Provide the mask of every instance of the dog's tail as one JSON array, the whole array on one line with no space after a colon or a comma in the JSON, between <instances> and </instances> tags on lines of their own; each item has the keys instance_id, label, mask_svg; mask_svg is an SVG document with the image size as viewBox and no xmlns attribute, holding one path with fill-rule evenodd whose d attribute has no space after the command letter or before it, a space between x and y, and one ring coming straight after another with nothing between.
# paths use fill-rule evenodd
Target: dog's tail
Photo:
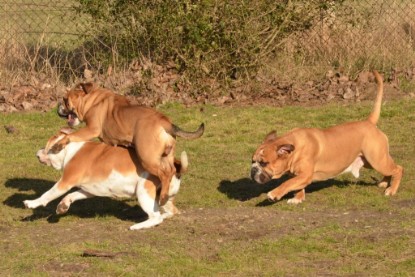
<instances>
[{"instance_id":1,"label":"dog's tail","mask_svg":"<svg viewBox=\"0 0 415 277\"><path fill-rule=\"evenodd\" d=\"M381 107L382 103L383 93L383 82L382 78L378 72L376 71L373 72L377 83L377 94L373 110L372 111L368 118L368 121L375 125L376 125L380 116Z\"/></svg>"},{"instance_id":2,"label":"dog's tail","mask_svg":"<svg viewBox=\"0 0 415 277\"><path fill-rule=\"evenodd\" d=\"M175 159L174 164L174 165L176 169L176 175L179 179L181 175L181 174L185 173L188 169L188 159L187 155L185 151L184 150L181 154L180 160Z\"/></svg>"},{"instance_id":3,"label":"dog's tail","mask_svg":"<svg viewBox=\"0 0 415 277\"><path fill-rule=\"evenodd\" d=\"M187 139L194 139L198 138L202 136L204 132L204 123L202 123L196 131L192 132L185 131L173 124L172 125L171 134L175 136L181 137Z\"/></svg>"}]
</instances>

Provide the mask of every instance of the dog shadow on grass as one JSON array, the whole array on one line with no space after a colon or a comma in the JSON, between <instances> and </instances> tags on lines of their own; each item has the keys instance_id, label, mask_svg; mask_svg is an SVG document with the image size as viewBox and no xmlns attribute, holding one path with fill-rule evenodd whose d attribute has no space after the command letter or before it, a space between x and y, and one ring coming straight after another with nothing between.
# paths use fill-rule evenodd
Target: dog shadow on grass
<instances>
[{"instance_id":1,"label":"dog shadow on grass","mask_svg":"<svg viewBox=\"0 0 415 277\"><path fill-rule=\"evenodd\" d=\"M230 199L234 199L238 200L242 202L250 200L268 192L276 188L291 177L287 176L284 176L280 178L269 182L265 184L258 184L254 181L248 178L243 178L235 181L223 180L219 183L218 190L226 195ZM317 182L313 183L306 188L306 192L307 194L311 193L334 186L341 188L349 187L352 182L345 180L341 180L329 179L331 180ZM266 206L274 204L275 202L268 200L265 195L265 199L257 204L256 206ZM353 183L360 186L373 186L375 183L370 183L363 181L358 181ZM291 198L295 195L293 192L284 196L282 200L286 200Z\"/></svg>"},{"instance_id":2,"label":"dog shadow on grass","mask_svg":"<svg viewBox=\"0 0 415 277\"><path fill-rule=\"evenodd\" d=\"M135 200L119 200L106 197L95 197L93 198L77 201L71 205L70 209L66 214L70 214L82 218L93 218L99 216L114 216L119 219L127 221L141 222L147 219L147 215L136 203L133 207L126 202ZM6 180L5 187L15 189L18 191L3 201L3 204L18 209L26 209L23 202L25 200L32 200L39 197L53 186L55 183L51 181L40 179L17 178ZM56 208L62 198L69 193L75 191L75 189L52 201L45 207L39 207L35 209L27 209L27 211L32 214L22 218L22 221L32 221L46 218L49 223L57 223L65 214L61 215L56 215Z\"/></svg>"}]
</instances>

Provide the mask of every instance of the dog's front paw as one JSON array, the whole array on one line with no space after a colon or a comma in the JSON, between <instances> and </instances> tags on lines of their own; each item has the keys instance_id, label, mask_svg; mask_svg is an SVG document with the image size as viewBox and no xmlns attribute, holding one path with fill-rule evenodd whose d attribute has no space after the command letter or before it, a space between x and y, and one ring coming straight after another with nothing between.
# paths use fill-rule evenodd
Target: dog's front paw
<instances>
[{"instance_id":1,"label":"dog's front paw","mask_svg":"<svg viewBox=\"0 0 415 277\"><path fill-rule=\"evenodd\" d=\"M288 200L287 201L288 204L292 204L295 205L299 204L303 202L303 199L299 199L294 197L295 198L292 198Z\"/></svg>"},{"instance_id":2,"label":"dog's front paw","mask_svg":"<svg viewBox=\"0 0 415 277\"><path fill-rule=\"evenodd\" d=\"M70 141L69 138L66 137L64 138L52 146L51 150L50 148L51 153L56 154L58 153L65 148L67 144L69 144Z\"/></svg>"},{"instance_id":3,"label":"dog's front paw","mask_svg":"<svg viewBox=\"0 0 415 277\"><path fill-rule=\"evenodd\" d=\"M267 196L269 201L275 202L276 201L280 200L281 197L280 197L276 194L271 191L272 192L268 192Z\"/></svg>"},{"instance_id":4,"label":"dog's front paw","mask_svg":"<svg viewBox=\"0 0 415 277\"><path fill-rule=\"evenodd\" d=\"M23 201L23 202L26 208L34 209L38 207L39 205L38 201L34 200L27 200Z\"/></svg>"}]
</instances>

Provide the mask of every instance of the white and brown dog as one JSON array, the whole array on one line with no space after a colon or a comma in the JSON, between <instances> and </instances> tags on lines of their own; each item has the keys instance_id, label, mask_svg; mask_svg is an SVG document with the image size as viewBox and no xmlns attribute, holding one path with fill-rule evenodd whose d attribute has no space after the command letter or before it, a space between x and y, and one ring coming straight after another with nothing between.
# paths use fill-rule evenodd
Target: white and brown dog
<instances>
[{"instance_id":1,"label":"white and brown dog","mask_svg":"<svg viewBox=\"0 0 415 277\"><path fill-rule=\"evenodd\" d=\"M195 132L184 131L172 122L168 117L156 110L148 107L130 104L125 96L119 95L110 90L98 87L95 83L83 83L68 91L63 99L63 103L58 108L58 114L67 119L69 126L76 126L81 122L85 122L85 126L67 136L64 140L59 141L59 147L65 147L65 143L72 142L86 141L97 138L110 145L133 146L143 168L151 174L157 176L161 181L161 189L159 201L160 205L164 205L167 201L170 182L175 174L174 157L177 137L188 139L195 139L201 137L205 131L203 122Z\"/></svg>"},{"instance_id":2,"label":"white and brown dog","mask_svg":"<svg viewBox=\"0 0 415 277\"><path fill-rule=\"evenodd\" d=\"M146 221L132 225L129 229L134 230L152 227L159 224L166 218L170 217L179 212L173 203L174 197L179 191L181 174L187 170L188 162L186 153L182 152L180 161L175 160L176 173L173 177L169 189L169 199L163 207L164 213L161 213L158 201L158 192L160 188L160 180L144 170L137 157L134 149L111 146L104 143L91 141L85 142L71 142L63 148L55 146L72 131L66 127L49 139L45 148L38 151L37 156L40 162L53 167L58 170L63 170L62 177L52 188L37 199L24 201L25 207L33 209L40 206L45 206L51 201L63 195L73 188L80 189L65 196L58 205L55 213L60 214L67 212L71 204L75 201L97 196L120 198L129 198L136 197L142 209L147 213L148 217Z\"/></svg>"},{"instance_id":3,"label":"white and brown dog","mask_svg":"<svg viewBox=\"0 0 415 277\"><path fill-rule=\"evenodd\" d=\"M386 187L385 195L390 196L397 192L403 173L403 168L395 163L390 155L387 136L376 127L380 114L383 92L383 83L382 78L375 70L374 74L378 85L377 95L373 111L366 120L346 123L326 129L308 128L296 128L284 135L278 137L275 131L267 135L264 141L257 149L252 158L251 173L251 178L262 185L272 179L276 179L287 173L295 176L268 193L268 198L273 201L280 200L283 196L292 191L296 192L295 197L288 200L288 203L301 203L305 198L305 187L315 181L327 180L345 172L350 172L358 178L360 167L373 168L384 176L383 180L379 183L379 187Z\"/></svg>"}]
</instances>

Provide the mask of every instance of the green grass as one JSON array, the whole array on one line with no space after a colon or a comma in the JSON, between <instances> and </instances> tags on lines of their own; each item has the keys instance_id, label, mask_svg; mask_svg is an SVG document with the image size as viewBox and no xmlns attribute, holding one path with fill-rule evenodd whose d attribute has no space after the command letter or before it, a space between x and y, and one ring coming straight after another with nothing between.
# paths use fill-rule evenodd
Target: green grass
<instances>
[{"instance_id":1,"label":"green grass","mask_svg":"<svg viewBox=\"0 0 415 277\"><path fill-rule=\"evenodd\" d=\"M383 196L383 191L373 184L371 176L380 177L374 171L363 169L359 181L348 175L311 186L305 202L296 206L288 205L285 200L272 204L266 200L266 193L273 185L257 185L248 179L251 155L267 133L273 129L282 134L295 127L325 127L347 121L363 119L369 114L373 103L362 103L343 106L333 104L319 107L221 107L209 106L186 108L178 104L170 104L158 107L183 129L194 130L202 121L207 125L203 138L191 141L178 139L177 157L182 149L187 151L190 164L189 171L184 177L176 203L182 214L170 219L153 229L133 232L126 229L140 218L135 200L114 200L99 198L76 202L66 216L54 216L56 201L43 208L32 211L23 208L22 200L35 198L50 188L59 177L60 172L39 164L35 156L36 151L45 145L46 139L66 124L54 112L2 114L0 118L0 140L1 188L0 229L2 233L0 271L7 276L54 276L67 275L76 276L89 275L99 272L103 276L348 276L413 276L415 269L414 248L415 242L414 175L415 150L413 135L415 131L415 100L389 101L383 106L379 126L389 137L391 156L406 169L398 194L390 198ZM121 254L113 258L83 257L82 253L86 248ZM14 125L17 132L8 134L2 126Z\"/></svg>"}]
</instances>

